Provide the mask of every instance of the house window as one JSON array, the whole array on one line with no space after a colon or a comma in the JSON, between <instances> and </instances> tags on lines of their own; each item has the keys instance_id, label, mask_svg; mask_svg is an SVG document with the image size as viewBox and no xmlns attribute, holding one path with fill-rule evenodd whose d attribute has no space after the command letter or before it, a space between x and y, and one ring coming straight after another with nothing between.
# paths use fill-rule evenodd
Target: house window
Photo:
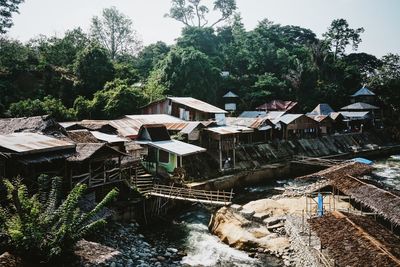
<instances>
[{"instance_id":1,"label":"house window","mask_svg":"<svg viewBox=\"0 0 400 267\"><path fill-rule=\"evenodd\" d=\"M159 162L164 163L169 163L169 153L165 151L161 150L159 150Z\"/></svg>"}]
</instances>

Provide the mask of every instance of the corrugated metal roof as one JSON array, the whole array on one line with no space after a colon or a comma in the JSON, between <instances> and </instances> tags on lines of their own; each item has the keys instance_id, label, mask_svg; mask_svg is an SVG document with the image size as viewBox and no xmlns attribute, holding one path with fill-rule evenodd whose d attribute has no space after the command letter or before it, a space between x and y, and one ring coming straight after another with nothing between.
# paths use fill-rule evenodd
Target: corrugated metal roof
<instances>
[{"instance_id":1,"label":"corrugated metal roof","mask_svg":"<svg viewBox=\"0 0 400 267\"><path fill-rule=\"evenodd\" d=\"M67 159L69 160L68 161L74 162L87 160L88 159L94 156L97 152L101 150L107 153L109 157L118 156L131 156L129 155L121 152L109 146L105 143L81 143L76 145L76 154Z\"/></svg>"},{"instance_id":2,"label":"corrugated metal roof","mask_svg":"<svg viewBox=\"0 0 400 267\"><path fill-rule=\"evenodd\" d=\"M190 144L176 140L167 140L169 141L164 141L152 142L146 143L149 145L168 152L175 154L179 156L186 156L192 154L201 153L206 151L206 149L201 147Z\"/></svg>"},{"instance_id":3,"label":"corrugated metal roof","mask_svg":"<svg viewBox=\"0 0 400 267\"><path fill-rule=\"evenodd\" d=\"M103 133L98 131L91 131L91 133L96 139L107 142L107 143L124 142L128 140L123 138L122 138L116 135L112 135Z\"/></svg>"},{"instance_id":4,"label":"corrugated metal roof","mask_svg":"<svg viewBox=\"0 0 400 267\"><path fill-rule=\"evenodd\" d=\"M318 122L321 122L325 120L326 119L331 120L332 118L330 116L326 115L316 115L308 114L307 116L314 120Z\"/></svg>"},{"instance_id":5,"label":"corrugated metal roof","mask_svg":"<svg viewBox=\"0 0 400 267\"><path fill-rule=\"evenodd\" d=\"M186 127L188 123L178 118L165 114L150 114L148 115L126 115L126 117L120 120L111 121L111 125L117 128L120 134L125 137L130 136L137 136L139 132L140 127L143 125L160 124L164 125L169 130L174 130L179 131Z\"/></svg>"},{"instance_id":6,"label":"corrugated metal roof","mask_svg":"<svg viewBox=\"0 0 400 267\"><path fill-rule=\"evenodd\" d=\"M352 112L344 111L342 112L338 112L346 118L349 119L364 119L368 118L369 111L357 112Z\"/></svg>"},{"instance_id":7,"label":"corrugated metal roof","mask_svg":"<svg viewBox=\"0 0 400 267\"><path fill-rule=\"evenodd\" d=\"M200 100L190 97L167 97L172 101L200 111L207 113L218 113L216 114L223 113L228 113L228 112L224 110L212 105Z\"/></svg>"},{"instance_id":8,"label":"corrugated metal roof","mask_svg":"<svg viewBox=\"0 0 400 267\"><path fill-rule=\"evenodd\" d=\"M362 88L357 91L357 92L352 95L353 97L360 96L375 96L375 93L374 93L367 88L366 87L362 87Z\"/></svg>"},{"instance_id":9,"label":"corrugated metal roof","mask_svg":"<svg viewBox=\"0 0 400 267\"><path fill-rule=\"evenodd\" d=\"M222 126L218 127L213 127L207 128L204 130L210 131L216 133L220 135L225 135L241 133L246 133L253 132L254 130L250 128L242 126Z\"/></svg>"},{"instance_id":10,"label":"corrugated metal roof","mask_svg":"<svg viewBox=\"0 0 400 267\"><path fill-rule=\"evenodd\" d=\"M240 97L231 91L230 91L224 95L223 98L235 98Z\"/></svg>"},{"instance_id":11,"label":"corrugated metal roof","mask_svg":"<svg viewBox=\"0 0 400 267\"><path fill-rule=\"evenodd\" d=\"M226 120L226 124L229 126L243 126L255 129L259 129L260 131L260 127L265 126L268 124L271 126L273 124L266 118L249 118L231 117L227 117Z\"/></svg>"},{"instance_id":12,"label":"corrugated metal roof","mask_svg":"<svg viewBox=\"0 0 400 267\"><path fill-rule=\"evenodd\" d=\"M36 133L27 133L14 133L0 136L0 146L9 150L20 153L34 153L39 152L59 150L71 148L75 148L75 144L64 141L51 137Z\"/></svg>"},{"instance_id":13,"label":"corrugated metal roof","mask_svg":"<svg viewBox=\"0 0 400 267\"><path fill-rule=\"evenodd\" d=\"M303 116L306 116L303 114L286 114L282 116L277 119L278 121L283 123L287 125L288 124L289 124L295 120Z\"/></svg>"},{"instance_id":14,"label":"corrugated metal roof","mask_svg":"<svg viewBox=\"0 0 400 267\"><path fill-rule=\"evenodd\" d=\"M257 107L256 109L260 110L273 111L288 111L292 109L293 107L297 105L297 102L291 101L273 100Z\"/></svg>"},{"instance_id":15,"label":"corrugated metal roof","mask_svg":"<svg viewBox=\"0 0 400 267\"><path fill-rule=\"evenodd\" d=\"M284 111L269 111L268 113L267 111L266 118L272 121L273 120L277 119L282 116L287 112Z\"/></svg>"},{"instance_id":16,"label":"corrugated metal roof","mask_svg":"<svg viewBox=\"0 0 400 267\"><path fill-rule=\"evenodd\" d=\"M204 124L201 122L189 122L186 127L181 130L180 133L187 134L189 134L198 127L205 128Z\"/></svg>"},{"instance_id":17,"label":"corrugated metal roof","mask_svg":"<svg viewBox=\"0 0 400 267\"><path fill-rule=\"evenodd\" d=\"M379 107L374 106L367 103L358 102L341 108L341 110L368 110L379 109Z\"/></svg>"},{"instance_id":18,"label":"corrugated metal roof","mask_svg":"<svg viewBox=\"0 0 400 267\"><path fill-rule=\"evenodd\" d=\"M328 105L330 104L322 103L318 105L314 108L314 110L310 112L310 115L331 115L329 114L335 111Z\"/></svg>"},{"instance_id":19,"label":"corrugated metal roof","mask_svg":"<svg viewBox=\"0 0 400 267\"><path fill-rule=\"evenodd\" d=\"M267 115L267 112L263 111L244 111L237 117L242 118L252 118L263 117Z\"/></svg>"}]
</instances>

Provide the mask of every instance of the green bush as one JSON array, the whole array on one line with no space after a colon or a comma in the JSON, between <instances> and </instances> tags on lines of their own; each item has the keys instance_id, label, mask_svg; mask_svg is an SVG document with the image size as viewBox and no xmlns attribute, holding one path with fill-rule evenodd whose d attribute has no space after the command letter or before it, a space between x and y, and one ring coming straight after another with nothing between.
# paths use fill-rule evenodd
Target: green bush
<instances>
[{"instance_id":1,"label":"green bush","mask_svg":"<svg viewBox=\"0 0 400 267\"><path fill-rule=\"evenodd\" d=\"M62 256L67 255L72 252L76 243L86 235L98 229L106 223L105 218L96 218L100 210L111 201L115 198L118 193L115 189L111 190L106 196L94 209L87 213L82 212L79 208L78 204L86 189L85 185L79 184L74 187L63 202L60 201L62 180L59 176L52 179L45 175L41 175L38 180L39 184L39 192L32 196L28 195L27 187L18 178L12 181L8 180L4 180L7 190L8 207L4 208L0 208L0 234L6 236L8 240L8 247L16 254L30 261L48 262Z\"/></svg>"}]
</instances>

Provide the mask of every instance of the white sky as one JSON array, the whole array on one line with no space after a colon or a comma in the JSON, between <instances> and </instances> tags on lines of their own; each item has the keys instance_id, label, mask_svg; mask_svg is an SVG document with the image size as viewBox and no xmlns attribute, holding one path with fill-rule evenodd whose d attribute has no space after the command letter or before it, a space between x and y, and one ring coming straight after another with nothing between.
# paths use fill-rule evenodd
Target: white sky
<instances>
[{"instance_id":1,"label":"white sky","mask_svg":"<svg viewBox=\"0 0 400 267\"><path fill-rule=\"evenodd\" d=\"M352 28L365 27L365 32L362 36L363 41L360 46L358 51L374 54L379 57L389 52L400 53L400 0L252 0L237 0L238 9L242 16L246 29L253 29L259 21L265 18L284 25L295 25L311 29L320 37L326 30L333 19L340 18L345 18ZM103 8L114 6L133 20L134 27L142 38L145 45L161 40L171 45L180 34L182 24L164 16L170 8L170 0L26 0L20 7L20 14L14 15L14 25L8 33L11 37L26 41L40 34L61 36L67 30L80 26L85 30L89 29L91 18L95 15L100 15ZM212 0L202 0L206 3L212 3Z\"/></svg>"}]
</instances>

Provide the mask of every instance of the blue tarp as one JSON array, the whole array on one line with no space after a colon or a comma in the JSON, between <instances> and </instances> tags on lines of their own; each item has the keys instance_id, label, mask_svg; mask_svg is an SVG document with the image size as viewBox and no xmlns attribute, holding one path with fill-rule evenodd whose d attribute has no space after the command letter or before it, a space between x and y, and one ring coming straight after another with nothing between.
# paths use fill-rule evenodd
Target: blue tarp
<instances>
[{"instance_id":1,"label":"blue tarp","mask_svg":"<svg viewBox=\"0 0 400 267\"><path fill-rule=\"evenodd\" d=\"M353 158L352 161L368 165L372 165L373 163L373 161L363 158Z\"/></svg>"},{"instance_id":2,"label":"blue tarp","mask_svg":"<svg viewBox=\"0 0 400 267\"><path fill-rule=\"evenodd\" d=\"M324 211L323 198L322 194L320 193L318 193L318 207L317 214L319 217L323 216Z\"/></svg>"}]
</instances>

